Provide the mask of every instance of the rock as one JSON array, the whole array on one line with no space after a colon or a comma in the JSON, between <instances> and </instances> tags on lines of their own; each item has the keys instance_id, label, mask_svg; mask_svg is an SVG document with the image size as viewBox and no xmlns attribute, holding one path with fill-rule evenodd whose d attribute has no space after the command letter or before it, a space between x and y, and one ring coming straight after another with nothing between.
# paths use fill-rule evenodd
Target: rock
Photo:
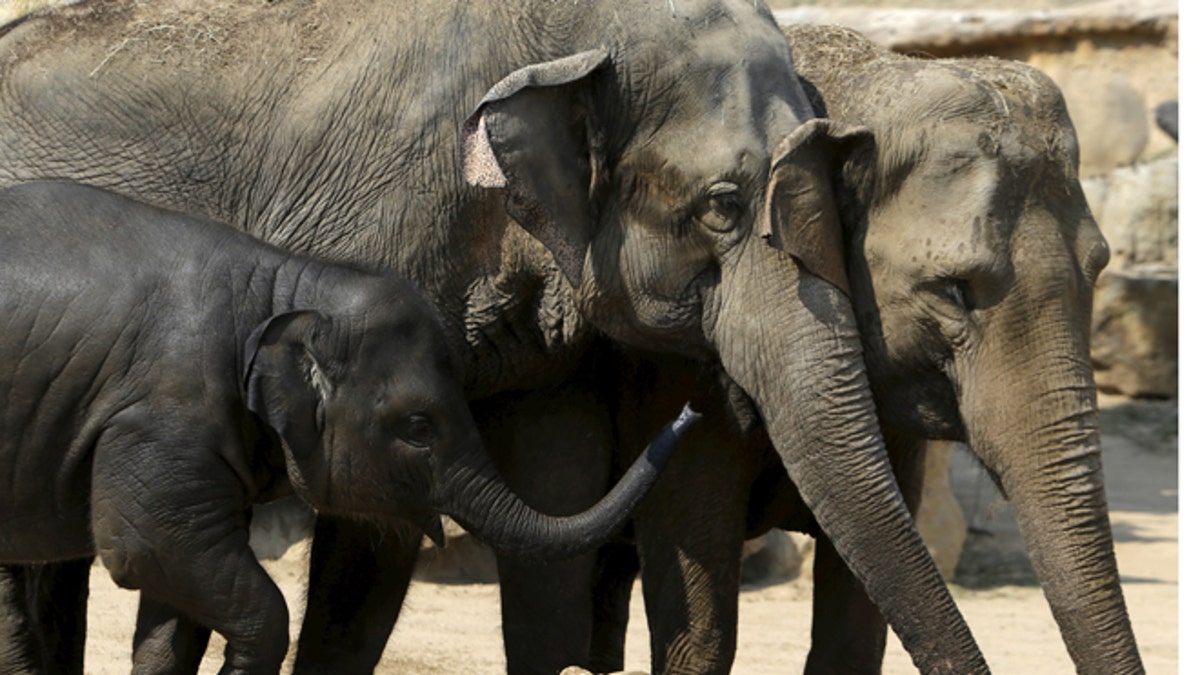
<instances>
[{"instance_id":1,"label":"rock","mask_svg":"<svg viewBox=\"0 0 1200 675\"><path fill-rule=\"evenodd\" d=\"M1160 129L1174 140L1178 142L1178 100L1172 100L1159 104L1155 109L1155 119L1156 123Z\"/></svg>"},{"instance_id":2,"label":"rock","mask_svg":"<svg viewBox=\"0 0 1200 675\"><path fill-rule=\"evenodd\" d=\"M1077 135L1080 151L1080 175L1085 177L1107 173L1116 168L1133 164L1143 152L1149 140L1150 124L1145 101L1124 74L1105 70L1082 68L1063 69L1048 67L1046 71L1062 90Z\"/></svg>"},{"instance_id":3,"label":"rock","mask_svg":"<svg viewBox=\"0 0 1200 675\"><path fill-rule=\"evenodd\" d=\"M421 581L449 584L484 583L498 583L498 576L495 555L489 547L479 542L449 517L443 516L442 523L446 538L446 548L438 549L428 537L423 540L414 572L414 578Z\"/></svg>"},{"instance_id":4,"label":"rock","mask_svg":"<svg viewBox=\"0 0 1200 675\"><path fill-rule=\"evenodd\" d=\"M1092 211L1110 247L1112 255L1108 270L1120 269L1136 265L1155 264L1178 265L1178 158L1170 158L1119 169L1106 176L1085 179L1082 184Z\"/></svg>"},{"instance_id":5,"label":"rock","mask_svg":"<svg viewBox=\"0 0 1200 675\"><path fill-rule=\"evenodd\" d=\"M1178 270L1168 266L1142 266L1126 269L1115 269L1104 272L1097 283L1092 331L1092 358L1097 386L1101 391L1139 397L1176 397L1178 392Z\"/></svg>"},{"instance_id":6,"label":"rock","mask_svg":"<svg viewBox=\"0 0 1200 675\"><path fill-rule=\"evenodd\" d=\"M773 529L766 534L746 542L743 547L743 557L741 577L741 584L765 585L789 581L801 575L804 561L813 555L813 540L806 535L787 532Z\"/></svg>"},{"instance_id":7,"label":"rock","mask_svg":"<svg viewBox=\"0 0 1200 675\"><path fill-rule=\"evenodd\" d=\"M950 468L956 444L949 442L928 441L925 459L925 477L921 502L916 515L917 527L939 570L946 580L952 580L967 536L967 523L959 503L951 487Z\"/></svg>"},{"instance_id":8,"label":"rock","mask_svg":"<svg viewBox=\"0 0 1200 675\"><path fill-rule=\"evenodd\" d=\"M311 535L315 516L311 509L296 495L263 504L254 504L251 521L249 545L259 559L274 560L281 558L293 545Z\"/></svg>"}]
</instances>

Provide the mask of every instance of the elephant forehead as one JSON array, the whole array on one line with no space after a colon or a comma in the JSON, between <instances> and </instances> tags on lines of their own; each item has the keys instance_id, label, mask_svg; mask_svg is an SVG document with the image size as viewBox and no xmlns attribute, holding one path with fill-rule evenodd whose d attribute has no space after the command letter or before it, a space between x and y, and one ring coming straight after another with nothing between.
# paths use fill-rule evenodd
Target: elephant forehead
<instances>
[{"instance_id":1,"label":"elephant forehead","mask_svg":"<svg viewBox=\"0 0 1200 675\"><path fill-rule=\"evenodd\" d=\"M743 134L753 137L754 145L771 145L814 114L795 76L786 40L774 25L761 17L732 19L725 15L690 21L672 20L668 25L688 28L676 41L657 35L625 45L617 64L637 121L634 143L645 142L647 137L672 133L693 141L710 142Z\"/></svg>"},{"instance_id":2,"label":"elephant forehead","mask_svg":"<svg viewBox=\"0 0 1200 675\"><path fill-rule=\"evenodd\" d=\"M873 257L920 272L933 271L951 272L950 268L987 266L995 258L1004 256L1015 218L1002 218L997 202L1006 199L1001 189L1007 172L999 160L965 146L956 151L949 147L924 157L890 198L874 208L866 239L868 251Z\"/></svg>"}]
</instances>

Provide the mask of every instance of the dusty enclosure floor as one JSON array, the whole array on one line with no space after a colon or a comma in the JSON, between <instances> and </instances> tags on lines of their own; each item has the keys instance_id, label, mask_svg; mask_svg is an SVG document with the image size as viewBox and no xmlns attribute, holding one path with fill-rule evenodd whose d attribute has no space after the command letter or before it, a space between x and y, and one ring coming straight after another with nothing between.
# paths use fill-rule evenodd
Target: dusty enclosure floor
<instances>
[{"instance_id":1,"label":"dusty enclosure floor","mask_svg":"<svg viewBox=\"0 0 1200 675\"><path fill-rule=\"evenodd\" d=\"M1178 525L1176 411L1174 402L1147 403L1104 398L1102 416L1105 471L1119 566L1134 628L1148 673L1178 673ZM1033 579L1021 540L1006 508L995 502L987 484L977 480L973 463L955 460L954 483L967 518L974 526L953 592L994 673L1063 673L1074 671L1041 592ZM380 669L379 673L504 673L498 589L495 585L438 585L415 582ZM739 651L733 672L742 675L765 675L800 672L809 642L811 580L805 573L797 581L742 591L740 609ZM137 595L114 587L103 567L93 569L86 671L97 675L127 673ZM294 546L283 559L266 564L282 588L292 610L292 637L298 635L305 569L305 544ZM649 670L648 633L637 588L625 663L630 670ZM894 636L889 641L884 673L916 673ZM220 667L222 641L215 636L201 672L214 673Z\"/></svg>"}]
</instances>

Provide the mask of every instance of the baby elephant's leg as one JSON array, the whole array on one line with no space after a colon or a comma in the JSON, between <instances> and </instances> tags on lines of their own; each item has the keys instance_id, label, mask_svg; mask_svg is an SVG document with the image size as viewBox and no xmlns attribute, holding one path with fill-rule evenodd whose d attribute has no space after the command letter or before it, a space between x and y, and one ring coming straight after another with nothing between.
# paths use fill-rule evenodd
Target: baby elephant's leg
<instances>
[{"instance_id":1,"label":"baby elephant's leg","mask_svg":"<svg viewBox=\"0 0 1200 675\"><path fill-rule=\"evenodd\" d=\"M97 550L117 585L141 590L144 598L162 607L171 606L191 619L185 630L197 625L217 631L227 640L223 673L278 673L288 647L288 611L281 593L257 561L248 543L245 489L226 463L220 461L216 443L205 444L193 427L190 442L152 437L143 424L133 428L112 428L98 444L93 477L93 527ZM177 664L193 660L195 647L173 637L165 639L184 652L166 659ZM156 663L135 664L135 672L156 672ZM144 650L163 648L160 639L141 643ZM153 662L152 653L140 650L137 656ZM155 620L149 615L146 628Z\"/></svg>"},{"instance_id":2,"label":"baby elephant's leg","mask_svg":"<svg viewBox=\"0 0 1200 675\"><path fill-rule=\"evenodd\" d=\"M172 606L160 603L143 594L140 599L134 638L133 671L141 673L196 673L206 650L212 630L199 624Z\"/></svg>"}]
</instances>

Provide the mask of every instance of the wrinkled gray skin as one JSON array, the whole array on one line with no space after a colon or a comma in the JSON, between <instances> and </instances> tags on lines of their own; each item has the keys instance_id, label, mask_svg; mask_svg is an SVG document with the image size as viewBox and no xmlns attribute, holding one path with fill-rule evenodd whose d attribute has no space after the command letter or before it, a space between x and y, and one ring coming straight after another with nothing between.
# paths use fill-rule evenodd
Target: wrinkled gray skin
<instances>
[{"instance_id":1,"label":"wrinkled gray skin","mask_svg":"<svg viewBox=\"0 0 1200 675\"><path fill-rule=\"evenodd\" d=\"M1134 673L1143 671L1119 583L1104 493L1093 376L1088 349L1093 283L1110 255L1078 184L1078 145L1060 91L1045 75L1023 64L997 60L917 60L898 57L841 28L788 27L798 71L816 87L830 116L871 127L875 139L853 151L839 185L848 245L847 267L873 391L898 479L912 508L920 498L925 438L968 442L1010 500L1066 646L1080 673ZM887 626L867 596L779 477L761 428L742 436L737 416L711 412L634 519L653 645L654 672L728 673L736 643L736 593L741 540L775 525L818 533L812 642L806 673L880 672ZM636 417L686 394L700 405L705 377L684 363L657 358L638 366L645 374L626 388L620 429L629 435L626 451L653 429ZM610 607L628 599L629 575L639 567L628 551L609 553L594 618L595 635L623 635L622 615ZM591 665L598 672L620 670L622 649L608 648Z\"/></svg>"},{"instance_id":2,"label":"wrinkled gray skin","mask_svg":"<svg viewBox=\"0 0 1200 675\"><path fill-rule=\"evenodd\" d=\"M1095 388L1089 350L1093 285L1109 258L1109 249L1087 205L1078 177L1078 145L1061 92L1046 75L1024 64L999 60L922 61L886 56L850 30L790 29L798 71L822 92L829 116L872 126L877 150L852 158L841 183L850 206L847 262L872 385L887 435L898 442L892 453L919 465L922 459L904 447L923 438L966 441L991 473L1012 506L1046 596L1077 670L1082 673L1130 673L1143 671L1121 591L1105 497ZM857 49L857 63L837 66ZM903 489L919 496L919 481ZM876 632L882 645L883 625L876 619ZM831 597L830 605L845 604L845 597ZM817 556L833 556L827 544Z\"/></svg>"},{"instance_id":3,"label":"wrinkled gray skin","mask_svg":"<svg viewBox=\"0 0 1200 675\"><path fill-rule=\"evenodd\" d=\"M56 176L103 186L162 205L214 216L281 246L400 272L426 291L445 315L452 347L466 355L466 386L472 399L556 386L581 366L598 330L621 343L685 354L711 362L753 401L798 488L925 671L983 671L981 656L917 534L887 462L863 368L857 327L846 295L829 167L854 131L817 120L794 74L787 44L764 5L740 0L479 3L436 0L410 3L328 1L197 3L208 15L176 12L166 3L88 3L20 23L0 39L0 183ZM368 670L378 659L402 600L419 540L412 528L384 534L328 520L317 527L297 670Z\"/></svg>"},{"instance_id":4,"label":"wrinkled gray skin","mask_svg":"<svg viewBox=\"0 0 1200 675\"><path fill-rule=\"evenodd\" d=\"M86 558L98 553L118 585L143 591L138 632L150 630L149 613L163 620L178 613L228 639L226 673L251 669L251 660L280 665L288 645L287 605L247 544L250 505L295 492L320 513L358 517L384 526L405 517L441 541L439 510L453 515L494 545L524 555L572 555L609 537L645 493L672 447L673 433L656 443L654 456L592 513L569 520L532 515L501 481L483 448L460 383L461 371L432 305L409 283L289 254L215 222L157 209L95 188L62 183L31 183L0 191L0 352L7 367L0 374L5 403L0 420L0 483L16 487L0 496L0 561L25 563ZM135 671L158 672L172 666L170 653L135 653ZM469 496L449 492L464 476L487 488ZM517 531L511 523L537 523Z\"/></svg>"}]
</instances>

